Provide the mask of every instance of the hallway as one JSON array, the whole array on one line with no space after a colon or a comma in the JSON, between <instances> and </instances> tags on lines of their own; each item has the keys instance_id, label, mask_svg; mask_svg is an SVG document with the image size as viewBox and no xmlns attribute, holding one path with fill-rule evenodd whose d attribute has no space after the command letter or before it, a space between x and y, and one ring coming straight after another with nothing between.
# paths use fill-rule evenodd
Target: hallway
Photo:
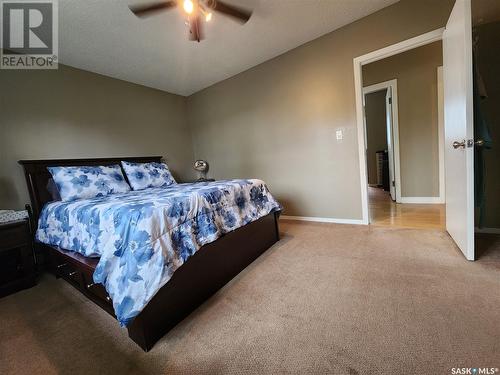
<instances>
[{"instance_id":1,"label":"hallway","mask_svg":"<svg viewBox=\"0 0 500 375\"><path fill-rule=\"evenodd\" d=\"M397 204L391 200L389 193L380 188L369 187L369 200L370 222L371 225L390 227L409 228L434 229L445 230L445 204Z\"/></svg>"}]
</instances>

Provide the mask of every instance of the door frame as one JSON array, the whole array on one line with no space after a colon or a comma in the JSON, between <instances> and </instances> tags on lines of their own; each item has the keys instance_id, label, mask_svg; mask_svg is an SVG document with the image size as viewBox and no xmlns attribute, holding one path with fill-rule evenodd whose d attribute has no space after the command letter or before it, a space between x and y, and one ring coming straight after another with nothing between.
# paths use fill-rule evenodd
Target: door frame
<instances>
[{"instance_id":1,"label":"door frame","mask_svg":"<svg viewBox=\"0 0 500 375\"><path fill-rule=\"evenodd\" d=\"M391 146L394 162L393 172L395 185L395 197L397 203L401 203L401 190L400 167L399 133L398 114L398 102L397 79L387 81L363 87L363 105L365 102L365 96L368 94L384 90L391 90L392 106L392 120L390 126L391 126L392 142ZM366 154L367 141L366 120L363 124L364 128L365 154ZM364 118L365 120L365 113L363 113Z\"/></svg>"},{"instance_id":2,"label":"door frame","mask_svg":"<svg viewBox=\"0 0 500 375\"><path fill-rule=\"evenodd\" d=\"M438 101L438 138L439 146L438 144L439 162L439 203L445 204L445 194L446 190L445 185L445 146L444 123L444 97L443 74L443 65L437 67L437 79Z\"/></svg>"},{"instance_id":3,"label":"door frame","mask_svg":"<svg viewBox=\"0 0 500 375\"><path fill-rule=\"evenodd\" d=\"M443 36L444 28L441 28L383 48L355 58L353 60L354 76L356 111L357 134L358 144L359 164L362 210L362 223L368 225L369 221L368 190L367 169L366 150L364 124L363 96L362 75L362 66L403 52L441 40Z\"/></svg>"}]
</instances>

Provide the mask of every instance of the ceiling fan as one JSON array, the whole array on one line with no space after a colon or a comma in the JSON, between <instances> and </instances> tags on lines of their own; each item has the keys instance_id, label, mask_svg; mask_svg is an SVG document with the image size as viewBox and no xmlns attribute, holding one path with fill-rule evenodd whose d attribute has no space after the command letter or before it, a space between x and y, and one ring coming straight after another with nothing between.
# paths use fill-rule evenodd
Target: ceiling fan
<instances>
[{"instance_id":1,"label":"ceiling fan","mask_svg":"<svg viewBox=\"0 0 500 375\"><path fill-rule=\"evenodd\" d=\"M142 5L130 6L130 10L138 17L144 17L156 14L158 12L171 9L175 7L181 8L187 16L187 24L189 28L189 40L200 42L204 38L202 18L206 22L210 22L213 16L212 11L214 11L234 19L243 24L250 19L252 12L240 7L234 6L218 0L165 0Z\"/></svg>"}]
</instances>

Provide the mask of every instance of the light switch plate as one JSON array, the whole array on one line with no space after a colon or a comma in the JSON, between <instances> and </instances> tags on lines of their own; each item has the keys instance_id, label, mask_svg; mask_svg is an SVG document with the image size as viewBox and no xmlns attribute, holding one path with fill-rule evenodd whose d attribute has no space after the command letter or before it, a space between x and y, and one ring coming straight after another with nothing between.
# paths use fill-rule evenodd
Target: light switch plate
<instances>
[{"instance_id":1,"label":"light switch plate","mask_svg":"<svg viewBox=\"0 0 500 375\"><path fill-rule=\"evenodd\" d=\"M343 135L343 130L341 129L337 129L336 132L336 140L339 141L343 140L344 134Z\"/></svg>"}]
</instances>

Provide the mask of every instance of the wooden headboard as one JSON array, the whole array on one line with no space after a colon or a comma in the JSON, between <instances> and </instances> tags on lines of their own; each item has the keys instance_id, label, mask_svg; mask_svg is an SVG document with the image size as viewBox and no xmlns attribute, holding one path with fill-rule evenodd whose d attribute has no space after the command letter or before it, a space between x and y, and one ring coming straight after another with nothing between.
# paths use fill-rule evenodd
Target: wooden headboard
<instances>
[{"instance_id":1,"label":"wooden headboard","mask_svg":"<svg viewBox=\"0 0 500 375\"><path fill-rule=\"evenodd\" d=\"M150 156L148 157L126 157L104 158L76 159L31 160L20 160L19 163L23 166L28 189L34 216L35 224L38 220L39 215L44 204L52 200L47 187L48 182L51 176L46 167L57 166L101 166L117 164L121 165L120 161L138 162L142 163L147 162L161 162L162 156ZM125 179L127 177L124 172Z\"/></svg>"}]
</instances>

